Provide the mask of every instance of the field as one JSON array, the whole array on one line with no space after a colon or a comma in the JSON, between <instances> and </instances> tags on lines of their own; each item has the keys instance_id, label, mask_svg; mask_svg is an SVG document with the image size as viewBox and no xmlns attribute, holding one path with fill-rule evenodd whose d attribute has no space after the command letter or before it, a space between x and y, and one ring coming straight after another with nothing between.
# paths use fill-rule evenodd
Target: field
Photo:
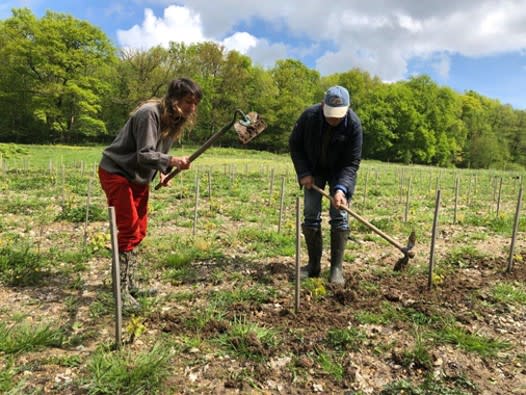
<instances>
[{"instance_id":1,"label":"field","mask_svg":"<svg viewBox=\"0 0 526 395\"><path fill-rule=\"evenodd\" d=\"M324 212L324 250L321 278L301 281L298 307L295 290L296 240L296 203L301 196L288 156L212 147L192 165L192 169L174 178L169 188L151 191L149 233L142 246L140 278L160 291L155 297L140 297L140 313L123 312L123 346L116 350L108 210L95 173L102 147L55 147L0 145L0 394L123 394L258 393L439 394L525 394L526 388L526 248L524 215L516 216L524 174L486 170L459 170L363 162L351 208L403 245L413 229L417 234L416 255L402 272L392 270L402 253L358 221L351 220L351 238L347 244L344 263L345 287L328 285L329 249L328 200ZM304 264L307 250L302 239L300 258ZM181 147L176 154L191 153L193 147ZM436 211L436 191L440 189L440 204Z\"/></svg>"}]
</instances>

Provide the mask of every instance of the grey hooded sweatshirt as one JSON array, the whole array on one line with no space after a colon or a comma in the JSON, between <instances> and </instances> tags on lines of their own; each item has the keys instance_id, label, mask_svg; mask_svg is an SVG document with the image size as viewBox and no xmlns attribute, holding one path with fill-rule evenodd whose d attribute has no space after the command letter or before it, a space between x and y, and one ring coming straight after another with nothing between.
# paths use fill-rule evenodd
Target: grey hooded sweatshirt
<instances>
[{"instance_id":1,"label":"grey hooded sweatshirt","mask_svg":"<svg viewBox=\"0 0 526 395\"><path fill-rule=\"evenodd\" d=\"M103 152L100 167L108 172L122 175L133 183L148 184L152 181L159 170L166 174L172 169L169 165L171 157L168 153L173 143L173 138L161 138L161 111L159 103L145 103L131 116L112 142Z\"/></svg>"}]
</instances>

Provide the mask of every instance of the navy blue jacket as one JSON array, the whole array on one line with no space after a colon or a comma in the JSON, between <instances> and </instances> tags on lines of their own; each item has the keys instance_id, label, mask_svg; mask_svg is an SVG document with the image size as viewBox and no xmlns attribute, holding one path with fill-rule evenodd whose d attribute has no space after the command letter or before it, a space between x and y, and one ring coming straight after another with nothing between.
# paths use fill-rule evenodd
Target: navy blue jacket
<instances>
[{"instance_id":1,"label":"navy blue jacket","mask_svg":"<svg viewBox=\"0 0 526 395\"><path fill-rule=\"evenodd\" d=\"M307 108L298 119L289 138L289 149L298 179L309 175L314 176L324 176L330 183L333 189L341 189L350 200L354 191L357 173L361 160L363 134L360 119L350 108L345 118L333 131L327 154L328 164L326 169L320 169L319 162L321 154L322 138L322 132L325 126L325 119L322 112L322 103Z\"/></svg>"}]
</instances>

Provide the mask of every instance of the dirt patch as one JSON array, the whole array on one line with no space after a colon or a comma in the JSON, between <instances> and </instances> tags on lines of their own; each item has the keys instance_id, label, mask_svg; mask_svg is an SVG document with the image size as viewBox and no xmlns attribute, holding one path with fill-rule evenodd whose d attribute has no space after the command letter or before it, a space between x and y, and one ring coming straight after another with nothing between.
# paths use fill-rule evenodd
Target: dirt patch
<instances>
[{"instance_id":1,"label":"dirt patch","mask_svg":"<svg viewBox=\"0 0 526 395\"><path fill-rule=\"evenodd\" d=\"M494 394L496 387L501 394L526 393L526 339L526 308L524 304L503 303L494 296L494 286L504 283L524 284L526 280L526 253L521 253L511 274L506 272L507 260L502 257L486 257L463 262L462 266L440 271L429 290L425 258L422 252L400 272L392 272L393 265L399 257L397 251L373 244L370 248L353 250L353 261L344 263L345 285L338 287L324 283L325 293L317 296L302 286L299 310L295 312L295 263L292 257L252 259L234 251L230 260L192 263L197 275L173 285L158 272L148 278L159 291L158 299L144 298L154 304L140 319L145 331L132 338L125 332L126 347L135 351L146 350L163 336L172 339L179 351L173 359L167 386L174 393L340 393L346 391L376 394L401 381L413 383L414 388L431 379L445 387L469 394ZM21 288L2 286L0 290L0 319L9 321L18 314L31 322L60 322L70 335L79 334L79 343L61 349L51 348L15 355L14 360L20 370L16 377L26 383L26 390L47 393L74 394L87 392L79 383L79 378L86 374L86 363L100 344L112 342L114 327L111 311L98 316L94 308L104 302L100 295L110 295L108 258L92 258L84 271L78 273L82 280L76 288L72 286L72 278L50 278L46 284ZM444 327L449 318L461 335L507 342L509 346L489 356L467 350L447 332L439 342L431 332ZM268 343L253 330L228 337L228 348L218 352L217 341L230 333L235 322L247 322L275 332L275 343ZM248 295L240 300L229 301L223 315L204 318L200 314L208 311L221 293L228 295L242 290ZM324 253L322 277L327 277L328 263ZM241 350L258 358L243 357L235 351ZM78 357L78 363L65 364L63 360ZM186 342L189 338L200 339L193 347ZM273 289L268 295L254 291ZM426 352L418 355L419 343Z\"/></svg>"}]
</instances>

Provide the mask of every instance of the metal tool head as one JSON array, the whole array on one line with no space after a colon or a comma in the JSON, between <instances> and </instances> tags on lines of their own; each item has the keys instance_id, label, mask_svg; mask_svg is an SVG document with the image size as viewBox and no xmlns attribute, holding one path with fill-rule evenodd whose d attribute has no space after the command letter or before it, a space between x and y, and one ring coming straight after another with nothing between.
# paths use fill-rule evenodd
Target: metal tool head
<instances>
[{"instance_id":1,"label":"metal tool head","mask_svg":"<svg viewBox=\"0 0 526 395\"><path fill-rule=\"evenodd\" d=\"M255 112L249 112L248 114L244 115L243 119L235 122L234 127L238 135L240 141L244 144L246 144L257 136L267 128L267 125L263 119Z\"/></svg>"},{"instance_id":2,"label":"metal tool head","mask_svg":"<svg viewBox=\"0 0 526 395\"><path fill-rule=\"evenodd\" d=\"M396 263L393 269L395 271L402 271L406 267L408 263L410 258L414 258L415 254L412 250L416 243L416 235L415 231L412 231L408 239L408 242L406 246L401 250L404 254L404 256L399 259Z\"/></svg>"}]
</instances>

